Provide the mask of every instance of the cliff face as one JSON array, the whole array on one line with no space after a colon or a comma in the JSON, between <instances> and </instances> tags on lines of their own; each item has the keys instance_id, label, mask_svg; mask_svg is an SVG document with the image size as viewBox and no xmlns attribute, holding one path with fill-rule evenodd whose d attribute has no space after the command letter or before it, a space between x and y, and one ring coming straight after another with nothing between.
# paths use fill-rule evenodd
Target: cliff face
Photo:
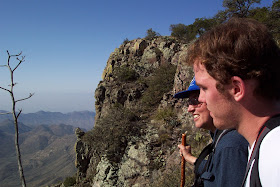
<instances>
[{"instance_id":1,"label":"cliff face","mask_svg":"<svg viewBox=\"0 0 280 187\"><path fill-rule=\"evenodd\" d=\"M143 79L152 75L155 69L157 69L161 66L171 64L175 66L178 64L180 52L184 46L183 46L175 41L167 38L158 38L151 41L148 41L144 39L137 39L122 45L113 52L108 59L107 64L102 76L103 81L101 81L95 93L96 103L96 119L100 118L101 116L105 114L109 106L114 103L120 103L126 107L131 107L137 102L147 87L147 84L139 82L135 85L135 81L130 81L128 76L123 82L121 77L123 77L126 75L119 75L126 70L128 75L130 70L135 73L135 79ZM133 79L133 75L131 75L131 79ZM132 85L127 83L132 82Z\"/></svg>"},{"instance_id":2,"label":"cliff face","mask_svg":"<svg viewBox=\"0 0 280 187\"><path fill-rule=\"evenodd\" d=\"M77 182L76 186L163 186L169 183L173 186L178 186L180 179L180 159L177 146L180 142L181 134L188 131L188 141L200 142L206 134L193 128L192 121L183 109L183 102L172 98L173 94L186 88L192 78L193 74L191 68L186 66L181 65L181 57L185 53L187 45L180 43L169 37L158 37L151 40L141 39L137 39L123 44L110 55L103 73L102 78L95 92L96 104L95 102L96 113L94 129L89 132L84 133L79 130L76 132L78 139L75 146L76 152ZM187 172L192 173L191 167ZM200 150L201 146L197 146L197 150Z\"/></svg>"}]
</instances>

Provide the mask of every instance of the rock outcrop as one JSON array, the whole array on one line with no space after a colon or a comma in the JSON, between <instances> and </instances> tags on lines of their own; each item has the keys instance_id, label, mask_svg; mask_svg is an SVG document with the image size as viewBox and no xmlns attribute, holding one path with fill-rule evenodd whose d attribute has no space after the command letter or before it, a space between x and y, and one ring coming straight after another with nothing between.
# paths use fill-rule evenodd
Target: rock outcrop
<instances>
[{"instance_id":1,"label":"rock outcrop","mask_svg":"<svg viewBox=\"0 0 280 187\"><path fill-rule=\"evenodd\" d=\"M95 104L96 112L94 130L83 134L80 129L76 131L78 139L76 145L77 186L163 186L170 183L175 187L180 181L180 159L177 146L180 142L181 134L187 131L189 134L188 138L190 143L194 140L201 141L206 134L193 128L192 121L183 109L184 107L183 102L173 98L173 94L186 88L193 76L192 69L186 65L182 65L181 56L186 53L187 45L181 43L170 37L157 37L151 40L138 39L127 42L121 45L110 55L103 73L102 78L95 92L96 103ZM188 173L192 174L192 170L189 165Z\"/></svg>"}]
</instances>

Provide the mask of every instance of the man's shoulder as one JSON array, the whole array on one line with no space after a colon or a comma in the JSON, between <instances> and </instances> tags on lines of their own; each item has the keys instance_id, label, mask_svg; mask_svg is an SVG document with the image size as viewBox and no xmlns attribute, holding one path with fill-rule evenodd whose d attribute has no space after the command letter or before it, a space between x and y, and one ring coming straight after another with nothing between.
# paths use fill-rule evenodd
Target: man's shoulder
<instances>
[{"instance_id":1,"label":"man's shoulder","mask_svg":"<svg viewBox=\"0 0 280 187\"><path fill-rule=\"evenodd\" d=\"M224 148L228 147L228 148L232 147L245 149L248 150L248 143L246 139L235 130L229 130L220 140L218 143L217 147Z\"/></svg>"},{"instance_id":2,"label":"man's shoulder","mask_svg":"<svg viewBox=\"0 0 280 187\"><path fill-rule=\"evenodd\" d=\"M272 149L275 149L275 146L278 146L280 141L280 126L277 127L269 132L264 138L261 144L260 148L265 147L272 147Z\"/></svg>"},{"instance_id":3,"label":"man's shoulder","mask_svg":"<svg viewBox=\"0 0 280 187\"><path fill-rule=\"evenodd\" d=\"M279 186L280 184L279 180L280 174L279 170L280 168L280 158L279 160L280 154L280 149L278 149L279 144L280 140L280 126L279 126L269 132L264 138L260 146L259 159L259 173L261 181L264 187L265 186Z\"/></svg>"},{"instance_id":4,"label":"man's shoulder","mask_svg":"<svg viewBox=\"0 0 280 187\"><path fill-rule=\"evenodd\" d=\"M274 155L277 149L277 153L280 153L276 147L278 147L280 140L280 126L279 126L277 127L276 127L267 133L264 137L260 145L260 153L263 154Z\"/></svg>"}]
</instances>

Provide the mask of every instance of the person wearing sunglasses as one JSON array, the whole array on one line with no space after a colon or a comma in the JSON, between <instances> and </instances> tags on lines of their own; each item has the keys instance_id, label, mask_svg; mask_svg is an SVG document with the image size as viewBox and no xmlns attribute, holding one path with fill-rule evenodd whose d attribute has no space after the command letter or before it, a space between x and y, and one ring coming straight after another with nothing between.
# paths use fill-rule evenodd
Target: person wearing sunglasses
<instances>
[{"instance_id":1,"label":"person wearing sunglasses","mask_svg":"<svg viewBox=\"0 0 280 187\"><path fill-rule=\"evenodd\" d=\"M180 149L180 153L188 163L194 165L194 171L195 175L194 186L229 187L235 187L241 185L245 173L248 155L248 143L245 138L244 138L233 129L221 130L216 129L206 103L199 102L198 98L201 89L196 85L195 78L193 78L187 90L182 91L175 94L173 98L181 98L186 101L186 104L188 108L188 112L193 115L194 125L198 128L209 130L211 136L213 141L203 149L198 158L192 155L190 145L184 146L180 144L178 147Z\"/></svg>"}]
</instances>

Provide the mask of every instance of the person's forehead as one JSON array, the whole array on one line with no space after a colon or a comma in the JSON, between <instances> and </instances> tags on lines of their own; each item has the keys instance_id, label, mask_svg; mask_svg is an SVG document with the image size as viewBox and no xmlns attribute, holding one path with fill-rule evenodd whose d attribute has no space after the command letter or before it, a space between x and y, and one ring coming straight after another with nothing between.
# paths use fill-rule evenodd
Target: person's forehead
<instances>
[{"instance_id":1,"label":"person's forehead","mask_svg":"<svg viewBox=\"0 0 280 187\"><path fill-rule=\"evenodd\" d=\"M196 82L196 83L199 87L202 83L203 85L203 80L208 78L209 76L204 66L204 65L201 64L201 63L198 63L194 64L193 68L194 70Z\"/></svg>"}]
</instances>

